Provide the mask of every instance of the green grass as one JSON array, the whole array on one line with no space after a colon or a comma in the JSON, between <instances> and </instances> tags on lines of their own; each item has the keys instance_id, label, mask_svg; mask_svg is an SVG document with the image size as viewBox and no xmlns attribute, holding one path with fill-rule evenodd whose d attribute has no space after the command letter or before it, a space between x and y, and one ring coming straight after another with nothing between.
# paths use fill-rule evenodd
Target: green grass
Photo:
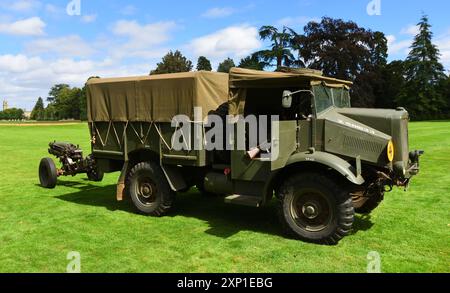
<instances>
[{"instance_id":1,"label":"green grass","mask_svg":"<svg viewBox=\"0 0 450 293\"><path fill-rule=\"evenodd\" d=\"M285 238L277 221L273 204L260 209L224 204L220 198L203 198L193 189L187 194L180 194L170 215L162 218L154 218L135 214L130 202L115 202L115 183L119 173L107 174L103 182L91 183L83 176L61 178L56 189L47 190L38 186L37 166L41 157L48 156L46 150L48 142L54 139L79 143L87 152L89 148L88 130L85 124L58 126L0 126L0 272L65 272L68 262L66 258L68 251L81 252L81 271L86 272L366 272L368 251L376 250L381 256L381 271L386 272L450 272L450 169L450 122L423 122L410 124L410 147L426 150L421 162L421 173L414 178L408 192L397 189L387 195L385 201L368 217L357 216L353 234L345 238L336 246L315 245Z\"/></svg>"}]
</instances>

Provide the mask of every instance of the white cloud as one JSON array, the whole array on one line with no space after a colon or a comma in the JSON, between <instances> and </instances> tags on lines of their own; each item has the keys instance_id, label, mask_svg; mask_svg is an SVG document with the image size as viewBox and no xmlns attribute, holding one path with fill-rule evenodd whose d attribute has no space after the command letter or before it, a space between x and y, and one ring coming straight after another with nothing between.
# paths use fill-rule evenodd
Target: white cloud
<instances>
[{"instance_id":1,"label":"white cloud","mask_svg":"<svg viewBox=\"0 0 450 293\"><path fill-rule=\"evenodd\" d=\"M165 55L172 49L168 48L164 47L165 48L157 48L149 50L141 49L143 50L136 50L128 52L124 57L135 58L140 58L151 59L155 58L156 59L160 59ZM118 56L117 54L113 54L114 56Z\"/></svg>"},{"instance_id":2,"label":"white cloud","mask_svg":"<svg viewBox=\"0 0 450 293\"><path fill-rule=\"evenodd\" d=\"M400 40L397 35L387 35L386 37L388 44L388 52L389 56L398 59L398 58L402 59L406 57L410 51L410 47L413 41L413 37L419 32L419 26L410 24L404 27L400 30L399 35L403 35Z\"/></svg>"},{"instance_id":3,"label":"white cloud","mask_svg":"<svg viewBox=\"0 0 450 293\"><path fill-rule=\"evenodd\" d=\"M409 48L412 44L412 40L411 39L403 40L399 41L394 35L387 35L386 37L388 44L388 54L391 55L407 55L409 52Z\"/></svg>"},{"instance_id":4,"label":"white cloud","mask_svg":"<svg viewBox=\"0 0 450 293\"><path fill-rule=\"evenodd\" d=\"M386 38L388 42L388 53L391 59L404 59L408 55L410 51L410 47L413 41L413 36L415 36L417 32L417 26L412 25L401 29L400 34L410 36L406 39L399 40L396 36L392 35L387 35ZM440 61L444 66L445 70L450 70L450 29L447 32L436 37L432 41L438 48L441 54Z\"/></svg>"},{"instance_id":5,"label":"white cloud","mask_svg":"<svg viewBox=\"0 0 450 293\"><path fill-rule=\"evenodd\" d=\"M450 30L445 33L441 35L436 38L435 43L439 49L440 50L441 58L440 60L444 66L447 70L450 70Z\"/></svg>"},{"instance_id":6,"label":"white cloud","mask_svg":"<svg viewBox=\"0 0 450 293\"><path fill-rule=\"evenodd\" d=\"M163 22L148 24L140 24L134 21L122 21L116 23L112 30L112 36L106 36L88 44L79 36L73 35L56 38L41 38L27 43L23 54L11 55L0 55L0 86L2 98L6 98L11 106L23 108L30 110L39 96L46 97L51 86L58 83L65 83L75 86L82 87L89 76L99 76L103 77L141 75L146 75L156 64L165 53L170 49L165 42L170 39L170 33L176 26L174 22ZM243 56L259 48L261 44L259 40L257 28L246 25L229 27L211 34L196 39L189 45L191 49L210 58L218 58ZM102 55L107 56L98 60L95 48L101 48Z\"/></svg>"},{"instance_id":7,"label":"white cloud","mask_svg":"<svg viewBox=\"0 0 450 293\"><path fill-rule=\"evenodd\" d=\"M126 5L128 6L123 7L120 12L124 15L131 15L135 14L136 10L137 10L135 6L131 5Z\"/></svg>"},{"instance_id":8,"label":"white cloud","mask_svg":"<svg viewBox=\"0 0 450 293\"><path fill-rule=\"evenodd\" d=\"M391 58L400 59L404 59L408 55L410 51L410 47L412 44L414 36L419 32L419 28L415 25L409 25L400 30L400 35L405 35L409 36L405 39L400 39L394 35L387 35L386 38L388 42L388 53ZM440 59L441 62L447 70L450 70L450 29L447 32L436 37L432 41L438 48L441 54Z\"/></svg>"},{"instance_id":9,"label":"white cloud","mask_svg":"<svg viewBox=\"0 0 450 293\"><path fill-rule=\"evenodd\" d=\"M203 13L202 16L208 18L220 18L229 16L235 12L236 11L232 8L228 7L214 7L216 8L212 8Z\"/></svg>"},{"instance_id":10,"label":"white cloud","mask_svg":"<svg viewBox=\"0 0 450 293\"><path fill-rule=\"evenodd\" d=\"M415 25L409 25L409 26L402 28L400 32L402 34L411 35L409 36L414 36L418 34L419 32L419 26Z\"/></svg>"},{"instance_id":11,"label":"white cloud","mask_svg":"<svg viewBox=\"0 0 450 293\"><path fill-rule=\"evenodd\" d=\"M311 21L320 22L320 18L315 17L303 16L300 16L296 17L285 17L281 19L278 20L277 23L278 26L283 26L294 27L303 26L307 24L307 23Z\"/></svg>"},{"instance_id":12,"label":"white cloud","mask_svg":"<svg viewBox=\"0 0 450 293\"><path fill-rule=\"evenodd\" d=\"M45 6L45 10L46 12L51 14L55 14L60 12L60 9L54 5L52 4L46 4Z\"/></svg>"},{"instance_id":13,"label":"white cloud","mask_svg":"<svg viewBox=\"0 0 450 293\"><path fill-rule=\"evenodd\" d=\"M112 29L114 35L116 35L116 38L103 40L103 47L109 47L111 57L115 59L127 58L131 58L135 57L149 59L157 57L162 57L167 51L163 54L161 54L161 45L169 40L171 36L171 32L176 28L176 23L172 21L161 22L146 24L140 24L136 21L119 20L121 21L116 22Z\"/></svg>"},{"instance_id":14,"label":"white cloud","mask_svg":"<svg viewBox=\"0 0 450 293\"><path fill-rule=\"evenodd\" d=\"M12 35L31 36L38 36L44 34L44 29L46 25L38 16L29 18L8 23L0 23L0 33Z\"/></svg>"},{"instance_id":15,"label":"white cloud","mask_svg":"<svg viewBox=\"0 0 450 293\"><path fill-rule=\"evenodd\" d=\"M89 56L95 52L91 45L84 41L80 36L76 35L70 35L57 38L47 38L34 40L26 44L25 48L28 53L35 54L44 54L55 53L60 56L69 57L85 57Z\"/></svg>"},{"instance_id":16,"label":"white cloud","mask_svg":"<svg viewBox=\"0 0 450 293\"><path fill-rule=\"evenodd\" d=\"M103 77L141 75L146 74L156 65L153 63L121 64L120 60L115 60L107 58L97 61L88 59L78 60L71 58L66 58L44 59L40 57L31 57L21 54L16 55L0 55L0 81L1 97L7 99L11 107L19 107L31 110L38 96L46 97L51 86L58 83L66 83L75 86L81 87L90 76L99 76Z\"/></svg>"},{"instance_id":17,"label":"white cloud","mask_svg":"<svg viewBox=\"0 0 450 293\"><path fill-rule=\"evenodd\" d=\"M169 39L169 32L175 28L176 26L175 22L172 21L160 22L142 25L135 21L119 20L121 21L116 22L113 28L113 33L119 36L123 36L129 38L127 47L132 48L147 48L145 47L161 44Z\"/></svg>"},{"instance_id":18,"label":"white cloud","mask_svg":"<svg viewBox=\"0 0 450 293\"><path fill-rule=\"evenodd\" d=\"M15 0L11 1L4 1L2 5L1 6L2 8L14 11L21 12L33 12L40 8L42 4L40 1L34 0Z\"/></svg>"},{"instance_id":19,"label":"white cloud","mask_svg":"<svg viewBox=\"0 0 450 293\"><path fill-rule=\"evenodd\" d=\"M88 15L84 15L81 17L81 21L84 23L90 23L95 22L97 18L97 14L90 14Z\"/></svg>"},{"instance_id":20,"label":"white cloud","mask_svg":"<svg viewBox=\"0 0 450 293\"><path fill-rule=\"evenodd\" d=\"M28 57L22 54L16 55L6 54L8 55L0 55L0 70L5 72L14 73L26 72L37 68L44 65L44 63L40 57Z\"/></svg>"},{"instance_id":21,"label":"white cloud","mask_svg":"<svg viewBox=\"0 0 450 293\"><path fill-rule=\"evenodd\" d=\"M261 47L261 43L259 39L258 31L256 27L245 25L238 26L231 26L218 31L211 34L200 37L193 40L187 45L193 52L197 56L203 55L209 58L214 58L235 57L239 58L249 54L255 50Z\"/></svg>"}]
</instances>

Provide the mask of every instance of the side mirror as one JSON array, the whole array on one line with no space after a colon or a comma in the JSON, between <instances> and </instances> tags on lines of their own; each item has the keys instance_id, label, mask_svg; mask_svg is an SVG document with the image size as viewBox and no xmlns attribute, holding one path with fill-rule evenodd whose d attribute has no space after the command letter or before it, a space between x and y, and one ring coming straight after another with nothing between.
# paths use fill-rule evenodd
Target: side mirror
<instances>
[{"instance_id":1,"label":"side mirror","mask_svg":"<svg viewBox=\"0 0 450 293\"><path fill-rule=\"evenodd\" d=\"M288 90L284 90L282 96L282 107L287 109L290 108L291 108L292 102L292 92Z\"/></svg>"}]
</instances>

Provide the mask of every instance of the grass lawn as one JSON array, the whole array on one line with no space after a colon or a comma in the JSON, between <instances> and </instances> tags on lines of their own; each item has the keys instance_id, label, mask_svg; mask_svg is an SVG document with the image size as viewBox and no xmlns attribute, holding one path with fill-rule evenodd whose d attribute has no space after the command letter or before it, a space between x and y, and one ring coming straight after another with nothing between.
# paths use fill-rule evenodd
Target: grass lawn
<instances>
[{"instance_id":1,"label":"grass lawn","mask_svg":"<svg viewBox=\"0 0 450 293\"><path fill-rule=\"evenodd\" d=\"M155 218L134 214L131 202L115 202L115 184L119 173L107 174L101 183L91 183L83 176L61 178L54 190L39 188L37 170L40 158L47 156L47 143L54 139L79 143L88 153L89 143L87 124L56 126L0 126L0 272L65 272L68 261L65 256L71 251L81 252L81 272L366 272L368 251L377 251L381 257L381 271L386 272L450 272L450 122L423 122L410 124L410 147L426 150L421 162L421 173L414 179L407 193L398 188L386 195L385 201L368 217L357 216L353 234L345 238L336 246L316 245L286 238L282 235L273 204L260 209L224 204L221 198L203 198L194 188L188 193L179 195L170 216Z\"/></svg>"}]
</instances>

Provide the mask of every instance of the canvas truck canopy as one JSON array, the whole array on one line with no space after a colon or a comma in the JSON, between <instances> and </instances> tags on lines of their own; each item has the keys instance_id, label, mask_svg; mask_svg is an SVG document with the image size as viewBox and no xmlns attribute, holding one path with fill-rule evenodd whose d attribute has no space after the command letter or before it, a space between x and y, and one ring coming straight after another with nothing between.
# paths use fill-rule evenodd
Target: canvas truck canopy
<instances>
[{"instance_id":1,"label":"canvas truck canopy","mask_svg":"<svg viewBox=\"0 0 450 293\"><path fill-rule=\"evenodd\" d=\"M187 115L193 121L194 107L202 107L203 119L209 111L214 110L221 104L228 101L228 74L202 71L195 72L177 73L135 77L113 78L92 78L86 83L87 93L88 122L128 121L159 122L170 122L175 115L182 114Z\"/></svg>"},{"instance_id":2,"label":"canvas truck canopy","mask_svg":"<svg viewBox=\"0 0 450 293\"><path fill-rule=\"evenodd\" d=\"M294 72L269 72L237 68L232 68L229 75L230 93L229 95L230 109L229 113L233 115L238 115L244 113L245 102L247 89L252 88L279 88L302 87L308 87L322 83L332 87L348 87L352 85L352 82L324 76L319 71L306 69L301 69Z\"/></svg>"}]
</instances>

